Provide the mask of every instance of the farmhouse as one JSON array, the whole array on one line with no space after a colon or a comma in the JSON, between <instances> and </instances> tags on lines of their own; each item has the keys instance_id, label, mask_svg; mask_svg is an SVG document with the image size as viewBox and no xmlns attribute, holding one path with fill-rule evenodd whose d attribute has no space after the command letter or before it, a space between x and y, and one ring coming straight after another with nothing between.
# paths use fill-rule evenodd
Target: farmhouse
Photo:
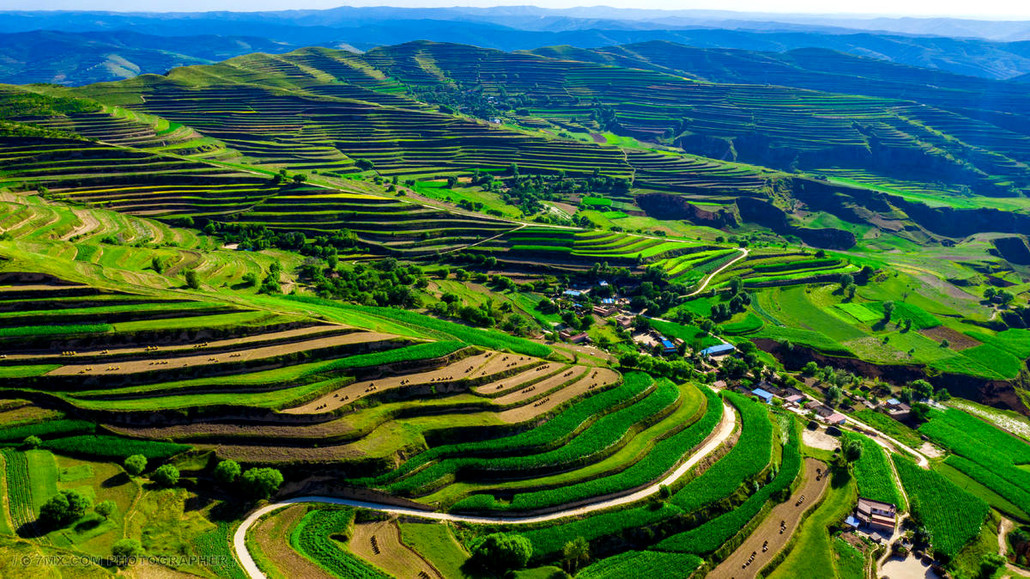
<instances>
[{"instance_id":1,"label":"farmhouse","mask_svg":"<svg viewBox=\"0 0 1030 579\"><path fill-rule=\"evenodd\" d=\"M724 343L719 345L711 346L700 351L701 356L706 357L718 357L727 355L735 351L735 347L732 344Z\"/></svg>"},{"instance_id":2,"label":"farmhouse","mask_svg":"<svg viewBox=\"0 0 1030 579\"><path fill-rule=\"evenodd\" d=\"M618 307L613 304L609 305L603 304L601 305L593 306L592 310L594 314L596 314L602 317L608 317L618 312Z\"/></svg>"},{"instance_id":3,"label":"farmhouse","mask_svg":"<svg viewBox=\"0 0 1030 579\"><path fill-rule=\"evenodd\" d=\"M896 506L892 504L876 501L859 496L858 504L856 508L856 517L863 523L877 530L883 530L893 533L896 527Z\"/></svg>"},{"instance_id":4,"label":"farmhouse","mask_svg":"<svg viewBox=\"0 0 1030 579\"><path fill-rule=\"evenodd\" d=\"M756 388L750 392L756 396L763 400L767 404L771 404L774 396L771 392L761 388Z\"/></svg>"},{"instance_id":5,"label":"farmhouse","mask_svg":"<svg viewBox=\"0 0 1030 579\"><path fill-rule=\"evenodd\" d=\"M845 424L848 418L845 415L838 412L835 412L828 416L824 419L828 424L837 426L841 426Z\"/></svg>"},{"instance_id":6,"label":"farmhouse","mask_svg":"<svg viewBox=\"0 0 1030 579\"><path fill-rule=\"evenodd\" d=\"M620 315L615 318L616 323L623 328L629 328L634 324L635 316L624 315Z\"/></svg>"}]
</instances>

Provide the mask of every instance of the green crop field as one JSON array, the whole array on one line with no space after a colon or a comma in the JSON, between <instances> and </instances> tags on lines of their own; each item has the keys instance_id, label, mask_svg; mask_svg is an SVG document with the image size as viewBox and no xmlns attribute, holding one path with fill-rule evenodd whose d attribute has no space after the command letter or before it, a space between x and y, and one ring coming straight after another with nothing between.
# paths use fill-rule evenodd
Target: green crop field
<instances>
[{"instance_id":1,"label":"green crop field","mask_svg":"<svg viewBox=\"0 0 1030 579\"><path fill-rule=\"evenodd\" d=\"M922 469L904 457L895 454L894 462L909 497L913 514L926 528L930 535L930 541L934 548L948 558L954 557L963 546L978 535L989 510L988 505L980 499L964 491L934 471Z\"/></svg>"}]
</instances>

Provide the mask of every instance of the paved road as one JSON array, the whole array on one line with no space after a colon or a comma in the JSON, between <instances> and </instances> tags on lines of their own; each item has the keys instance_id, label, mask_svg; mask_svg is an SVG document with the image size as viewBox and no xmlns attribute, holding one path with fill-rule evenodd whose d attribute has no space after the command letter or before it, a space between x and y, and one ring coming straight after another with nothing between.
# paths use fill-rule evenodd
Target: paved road
<instances>
[{"instance_id":1,"label":"paved road","mask_svg":"<svg viewBox=\"0 0 1030 579\"><path fill-rule=\"evenodd\" d=\"M732 407L724 402L723 417L713 436L676 469L662 480L634 493L544 515L517 517L494 516L482 517L435 512L374 502L319 496L299 497L268 505L253 512L240 524L233 536L233 550L247 574L253 579L266 579L265 575L260 571L244 544L247 531L263 514L297 503L316 503L342 505L373 510L390 514L411 516L440 521L462 522L476 524L526 524L544 522L586 514L639 501L659 492L661 486L671 484L680 478L703 459L714 452L728 440L737 425L737 417Z\"/></svg>"},{"instance_id":2,"label":"paved road","mask_svg":"<svg viewBox=\"0 0 1030 579\"><path fill-rule=\"evenodd\" d=\"M685 295L684 297L692 297L704 291L712 279L717 275L737 262L745 258L749 255L749 250L746 248L739 248L740 255L725 264L713 272L703 280L702 284L695 290Z\"/></svg>"},{"instance_id":3,"label":"paved road","mask_svg":"<svg viewBox=\"0 0 1030 579\"><path fill-rule=\"evenodd\" d=\"M826 489L830 480L827 464L811 458L805 458L805 480L789 500L774 507L765 520L727 559L705 577L712 579L752 579L786 545L798 526L803 514L820 500ZM786 530L780 532L780 521L786 522ZM768 549L763 553L763 544L768 540ZM750 564L745 564L754 552L755 556ZM796 504L801 496L806 497L800 505ZM817 469L821 469L822 476L817 475Z\"/></svg>"}]
</instances>

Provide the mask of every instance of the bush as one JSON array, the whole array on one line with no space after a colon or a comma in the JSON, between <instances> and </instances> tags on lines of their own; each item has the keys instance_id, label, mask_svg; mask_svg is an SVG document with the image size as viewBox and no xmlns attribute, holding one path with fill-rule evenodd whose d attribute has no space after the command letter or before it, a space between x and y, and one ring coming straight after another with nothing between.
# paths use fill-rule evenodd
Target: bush
<instances>
[{"instance_id":1,"label":"bush","mask_svg":"<svg viewBox=\"0 0 1030 579\"><path fill-rule=\"evenodd\" d=\"M224 460L217 465L214 471L214 476L217 481L222 484L227 485L234 483L240 477L241 471L240 465L235 460Z\"/></svg>"},{"instance_id":2,"label":"bush","mask_svg":"<svg viewBox=\"0 0 1030 579\"><path fill-rule=\"evenodd\" d=\"M81 518L91 506L91 502L89 498L74 490L62 490L41 506L39 520L46 524L57 526L65 526Z\"/></svg>"},{"instance_id":3,"label":"bush","mask_svg":"<svg viewBox=\"0 0 1030 579\"><path fill-rule=\"evenodd\" d=\"M257 499L265 499L275 493L284 480L280 471L273 468L264 467L262 468L252 468L243 473L242 478L243 486L250 495Z\"/></svg>"},{"instance_id":4,"label":"bush","mask_svg":"<svg viewBox=\"0 0 1030 579\"><path fill-rule=\"evenodd\" d=\"M180 476L179 470L175 466L166 464L156 469L150 478L161 487L173 487L178 483Z\"/></svg>"},{"instance_id":5,"label":"bush","mask_svg":"<svg viewBox=\"0 0 1030 579\"><path fill-rule=\"evenodd\" d=\"M42 440L37 436L32 435L25 438L22 444L24 448L32 449L36 449L42 444Z\"/></svg>"},{"instance_id":6,"label":"bush","mask_svg":"<svg viewBox=\"0 0 1030 579\"><path fill-rule=\"evenodd\" d=\"M185 281L188 288L196 290L200 288L200 280L198 275L195 270L190 269L185 272Z\"/></svg>"},{"instance_id":7,"label":"bush","mask_svg":"<svg viewBox=\"0 0 1030 579\"><path fill-rule=\"evenodd\" d=\"M145 552L139 541L127 538L123 538L115 542L112 547L112 557L118 566L123 567L131 563L136 559L143 556Z\"/></svg>"},{"instance_id":8,"label":"bush","mask_svg":"<svg viewBox=\"0 0 1030 579\"><path fill-rule=\"evenodd\" d=\"M475 548L469 561L471 566L491 571L499 574L512 570L525 568L533 553L532 544L525 536L512 533L495 533L486 536Z\"/></svg>"},{"instance_id":9,"label":"bush","mask_svg":"<svg viewBox=\"0 0 1030 579\"><path fill-rule=\"evenodd\" d=\"M97 504L94 508L94 510L97 514L106 519L115 511L116 505L113 501L109 500L105 500Z\"/></svg>"},{"instance_id":10,"label":"bush","mask_svg":"<svg viewBox=\"0 0 1030 579\"><path fill-rule=\"evenodd\" d=\"M133 476L138 476L145 470L148 462L145 456L138 454L127 457L124 462L123 466L127 473Z\"/></svg>"}]
</instances>

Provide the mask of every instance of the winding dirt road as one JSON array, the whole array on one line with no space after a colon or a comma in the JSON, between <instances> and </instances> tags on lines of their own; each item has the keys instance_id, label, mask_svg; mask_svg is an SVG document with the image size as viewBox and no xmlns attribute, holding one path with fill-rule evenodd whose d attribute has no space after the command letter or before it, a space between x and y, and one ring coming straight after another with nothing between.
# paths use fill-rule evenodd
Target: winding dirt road
<instances>
[{"instance_id":1,"label":"winding dirt road","mask_svg":"<svg viewBox=\"0 0 1030 579\"><path fill-rule=\"evenodd\" d=\"M586 514L636 502L658 493L661 486L670 485L684 475L703 459L721 447L732 434L737 426L737 417L732 407L724 402L723 417L713 435L685 461L664 479L634 493L544 515L516 517L493 516L481 517L435 512L374 502L321 496L309 496L299 497L268 505L254 511L237 528L233 537L233 550L246 573L253 579L266 579L246 548L245 539L248 530L263 515L292 504L305 503L315 503L341 505L372 510L397 515L410 516L439 521L461 522L475 524L527 524L544 522Z\"/></svg>"}]
</instances>

